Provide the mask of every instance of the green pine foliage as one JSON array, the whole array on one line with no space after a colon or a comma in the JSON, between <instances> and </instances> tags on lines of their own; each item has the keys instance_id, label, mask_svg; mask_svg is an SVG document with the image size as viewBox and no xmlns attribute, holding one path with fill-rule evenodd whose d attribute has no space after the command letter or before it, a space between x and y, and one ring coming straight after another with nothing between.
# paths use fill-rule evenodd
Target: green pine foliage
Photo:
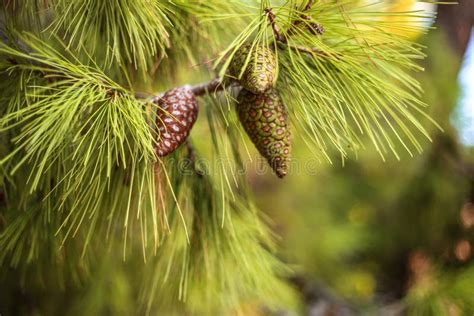
<instances>
[{"instance_id":1,"label":"green pine foliage","mask_svg":"<svg viewBox=\"0 0 474 316\"><path fill-rule=\"evenodd\" d=\"M169 37L166 26L171 24L166 14L166 4L158 1L135 0L115 1L64 1L60 0L53 2L52 8L56 14L52 26L52 33L57 34L61 31L62 37L66 39L68 46L78 50L85 44L89 53L95 55L102 51L99 56L103 62L102 67L109 68L112 64L129 65L145 74L150 64L157 58L163 58L166 53L165 49L169 44ZM107 43L104 48L103 43Z\"/></svg>"},{"instance_id":2,"label":"green pine foliage","mask_svg":"<svg viewBox=\"0 0 474 316\"><path fill-rule=\"evenodd\" d=\"M271 222L256 208L245 174L244 157L249 150L234 110L237 84L226 77L230 62L240 47L261 45L276 52L279 75L276 86L286 105L298 138L302 137L316 157L331 161L338 155L344 160L371 141L383 159L390 151L398 158L398 149L403 148L411 154L422 150L421 136L431 139L419 119L427 118L420 100L421 88L410 72L422 70L417 62L424 57L422 47L401 36L392 34L393 29L412 31L418 27L390 19L399 15L407 19L431 18L416 12L386 14L383 3L368 5L358 1L240 1L90 0L8 1L0 11L2 38L0 45L0 140L0 171L3 196L0 208L0 266L16 270L34 290L47 288L55 298L65 289L75 296L56 306L37 305L31 310L41 313L101 314L107 311L117 314L164 313L207 315L237 312L248 303L272 309L295 307L294 293L285 280L292 272L276 255L276 240L269 229ZM154 147L158 140L156 114L160 109L151 99L169 88L198 82L198 78L209 80L217 76L223 80L223 91L207 91L200 96L200 118L187 144L162 160L155 156ZM250 53L242 66L242 70L253 62ZM105 292L115 297L100 301Z\"/></svg>"}]
</instances>

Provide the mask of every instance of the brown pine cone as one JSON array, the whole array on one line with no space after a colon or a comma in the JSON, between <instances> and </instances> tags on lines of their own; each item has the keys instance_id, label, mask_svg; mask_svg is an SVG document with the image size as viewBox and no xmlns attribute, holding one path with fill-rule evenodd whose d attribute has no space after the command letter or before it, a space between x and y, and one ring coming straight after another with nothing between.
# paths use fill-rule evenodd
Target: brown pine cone
<instances>
[{"instance_id":1,"label":"brown pine cone","mask_svg":"<svg viewBox=\"0 0 474 316\"><path fill-rule=\"evenodd\" d=\"M187 138L191 129L197 118L199 107L194 93L188 87L179 87L168 91L157 101L162 110L158 110L158 117L156 122L159 129L159 139L155 150L157 155L161 157L167 156L178 148Z\"/></svg>"},{"instance_id":2,"label":"brown pine cone","mask_svg":"<svg viewBox=\"0 0 474 316\"><path fill-rule=\"evenodd\" d=\"M271 88L261 94L255 94L244 89L241 90L237 98L238 103L237 110L239 118L245 130L262 156L266 158L272 168L278 177L282 178L287 174L290 160L291 142L291 134L289 128L287 113L283 103L279 95L275 89Z\"/></svg>"}]
</instances>

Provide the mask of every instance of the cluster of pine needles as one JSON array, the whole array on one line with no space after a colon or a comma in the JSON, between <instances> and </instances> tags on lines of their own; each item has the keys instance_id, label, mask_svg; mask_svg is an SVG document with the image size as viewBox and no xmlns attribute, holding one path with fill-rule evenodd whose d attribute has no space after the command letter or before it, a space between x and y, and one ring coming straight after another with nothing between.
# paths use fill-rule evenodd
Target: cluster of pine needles
<instances>
[{"instance_id":1,"label":"cluster of pine needles","mask_svg":"<svg viewBox=\"0 0 474 316\"><path fill-rule=\"evenodd\" d=\"M75 280L85 284L90 276L88 265L99 264L103 250L118 260L127 260L138 252L146 263L138 293L144 309L150 312L158 306L176 307L178 299L190 311L238 309L242 302L258 299L270 306L281 304L291 295L281 278L289 271L274 255L274 239L267 227L267 221L254 205L243 169L244 135L233 110L235 104L233 88L218 94L210 91L200 99L201 113L207 123L198 124L209 143L188 140L195 146L191 156L188 145L162 160L153 155L156 142L156 104L136 97L137 88L154 92L185 84L179 74L181 69L197 73L186 78L223 76L234 54L245 43L274 47L279 63L279 77L277 85L291 118L296 137L302 137L317 157L331 162L336 151L345 159L371 141L383 158L391 151L398 159L398 146L412 154L422 149L420 135L430 139L417 117L423 117L425 105L419 99L421 88L409 72L422 70L416 62L423 58L422 47L399 35L393 34L393 30L419 31L423 26L406 22L432 18L420 12L385 13L382 4L367 5L357 1L244 1L84 0L76 1L9 0L1 11L0 78L1 183L4 197L0 211L0 264L31 271L55 262L56 281ZM315 25L322 25L325 31L315 34L308 29ZM200 158L206 158L211 164L199 165ZM275 20L269 21L269 7Z\"/></svg>"}]
</instances>

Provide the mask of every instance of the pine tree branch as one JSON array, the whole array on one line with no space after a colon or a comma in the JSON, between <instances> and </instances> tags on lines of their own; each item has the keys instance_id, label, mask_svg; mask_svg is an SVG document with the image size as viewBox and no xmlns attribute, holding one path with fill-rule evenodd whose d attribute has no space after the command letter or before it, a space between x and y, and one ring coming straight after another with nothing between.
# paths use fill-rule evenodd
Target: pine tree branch
<instances>
[{"instance_id":1,"label":"pine tree branch","mask_svg":"<svg viewBox=\"0 0 474 316\"><path fill-rule=\"evenodd\" d=\"M303 20L311 20L311 18L307 15L301 12L300 16L301 20L294 20L292 24L292 26L288 31L288 35L293 34L297 26L302 23ZM321 25L317 24L312 24L311 27L315 29L317 33L321 35L324 31L324 29ZM305 12L310 10L314 4L314 0L309 0L305 7L303 8L302 12ZM320 28L319 32L318 28Z\"/></svg>"},{"instance_id":2,"label":"pine tree branch","mask_svg":"<svg viewBox=\"0 0 474 316\"><path fill-rule=\"evenodd\" d=\"M289 44L288 40L290 35L294 34L296 28L303 20L294 20L289 29L287 30L286 35L282 34L276 22L276 15L273 13L272 8L266 8L264 11L269 21L275 38L279 45L280 46L284 45L289 48L294 50L313 55L318 55L328 57L329 55L323 51L317 48L309 48L304 46L298 45ZM308 30L315 35L317 34L322 35L324 31L324 27L322 25L314 23L310 23ZM311 9L314 3L313 1L309 1L303 10L303 12ZM311 20L307 15L301 14L300 17L305 20Z\"/></svg>"},{"instance_id":3,"label":"pine tree branch","mask_svg":"<svg viewBox=\"0 0 474 316\"><path fill-rule=\"evenodd\" d=\"M226 88L221 79L217 77L212 80L195 85L190 87L190 89L196 97L202 96L209 93L214 93L222 91ZM135 97L139 99L150 99L150 102L157 103L160 98L164 95L164 92L157 93L151 96L151 100L149 94L141 92L136 92Z\"/></svg>"},{"instance_id":4,"label":"pine tree branch","mask_svg":"<svg viewBox=\"0 0 474 316\"><path fill-rule=\"evenodd\" d=\"M314 20L314 1L305 1L297 8L288 8L276 7L264 9L254 27L269 27L262 33L267 43L274 49L282 50L279 56L280 76L287 85L280 91L297 116L306 112L305 119L297 118L299 122L305 122L307 130L313 130L316 120L325 126L323 129L332 143L345 155L348 147L357 149L360 141L356 129L349 124L346 111L350 111L358 128L361 132L365 131L376 145L381 155L389 149L396 154L390 135L384 131L384 127L391 128L397 138L406 147L402 137L406 136L419 152L421 148L416 136L408 128L403 118L417 127L417 131L428 137L427 133L404 104L409 104L417 111L421 111L422 103L413 95L404 92L393 83L384 80L386 76L393 77L414 91L418 89L417 82L404 73L394 75L394 71L398 65L411 69L419 69L412 59L422 58L419 48L391 37L385 32L365 34L357 31L357 36L370 44L370 49L353 41L355 31L349 26L340 30L341 41L336 45L329 42L319 48L320 39L310 36L316 32L311 25ZM339 9L335 6L318 3L318 19L330 28L345 24L346 16L340 14ZM230 85L224 85L218 78L193 86L188 86L197 97L223 90ZM157 101L163 94L148 95L131 91L126 91L117 84L109 84L105 87L118 89L125 98L142 99L141 109L144 102ZM215 64L219 66L224 58L231 56L239 48L232 44ZM328 108L336 108L340 102L346 103L350 110L342 109L336 114L326 112ZM372 58L379 56L380 67L365 67L365 63ZM244 31L238 42L243 43L253 37L251 29ZM25 57L29 63L38 62L43 63L42 59ZM391 119L402 129L402 134L393 129ZM326 115L335 115L335 123L326 120ZM273 32L273 41L268 42L267 31ZM323 143L320 136L308 135L309 139L317 138L319 143ZM381 117L375 121L373 125L368 117ZM107 96L113 97L115 91L111 89ZM387 115L377 116L383 110L387 110ZM343 69L338 74L332 75L335 69ZM23 63L24 56L20 55L19 63ZM314 109L308 117L307 113L309 108ZM260 42L261 38L257 36L254 41ZM41 50L40 46L35 46L34 50ZM352 58L342 58L343 54ZM226 76L222 71L220 77ZM318 76L319 72L326 75ZM52 75L58 74L52 70ZM375 21L373 27L378 26Z\"/></svg>"},{"instance_id":5,"label":"pine tree branch","mask_svg":"<svg viewBox=\"0 0 474 316\"><path fill-rule=\"evenodd\" d=\"M265 12L269 20L274 34L277 41L284 43L288 43L288 39L290 35L294 34L294 32L297 26L302 23L302 20L311 20L310 17L303 13L300 14L300 20L294 20L291 25L287 31L286 37L280 32L279 28L276 23L276 17L271 8L265 8ZM311 23L312 33L315 32L320 35L324 32L324 28L319 24ZM305 12L310 10L314 4L314 0L309 0L301 12Z\"/></svg>"},{"instance_id":6,"label":"pine tree branch","mask_svg":"<svg viewBox=\"0 0 474 316\"><path fill-rule=\"evenodd\" d=\"M272 8L267 8L264 10L266 15L269 20L273 32L276 40L282 43L287 43L287 38L282 35L276 23L276 17L272 10Z\"/></svg>"},{"instance_id":7,"label":"pine tree branch","mask_svg":"<svg viewBox=\"0 0 474 316\"><path fill-rule=\"evenodd\" d=\"M273 13L272 8L266 8L264 11L271 25L274 36L283 49L285 47L295 50L313 55L318 55L328 57L329 55L325 52L317 48L310 48L299 45L288 44L288 36L284 36L276 23L276 15ZM215 78L211 80L191 87L191 89L195 96L201 96L209 93L213 93L221 91L225 89L225 87L222 83L222 79L218 78ZM303 12L310 10L314 4L314 0L309 0L303 9ZM293 32L292 30L301 23L301 20L295 20L287 32L289 34ZM150 97L145 93L137 92L134 96L140 99L147 99ZM152 102L156 102L162 97L163 93L156 93L151 99ZM306 20L310 19L307 15L301 14L301 18ZM323 26L318 25L319 29L323 29Z\"/></svg>"},{"instance_id":8,"label":"pine tree branch","mask_svg":"<svg viewBox=\"0 0 474 316\"><path fill-rule=\"evenodd\" d=\"M196 96L201 96L208 93L214 93L222 90L225 88L220 78L215 78L210 81L200 84L193 86L191 89Z\"/></svg>"},{"instance_id":9,"label":"pine tree branch","mask_svg":"<svg viewBox=\"0 0 474 316\"><path fill-rule=\"evenodd\" d=\"M307 11L311 9L311 8L314 4L314 0L309 0L306 6L305 7L304 11Z\"/></svg>"},{"instance_id":10,"label":"pine tree branch","mask_svg":"<svg viewBox=\"0 0 474 316\"><path fill-rule=\"evenodd\" d=\"M279 46L285 47L305 53L313 55L318 55L328 57L328 54L316 48L310 48L299 45L288 44L288 37L282 34L276 22L276 15L273 13L272 8L266 8L264 11L270 23L274 36L277 41ZM195 96L202 96L209 93L213 93L221 91L225 89L221 78L215 78L209 81L190 87ZM189 154L189 158L194 162L194 152L191 144L187 141L187 146ZM301 20L295 20L287 32L288 36L293 32L293 29L301 23ZM151 102L158 103L158 100L162 97L164 93L159 93L151 98ZM311 9L315 1L310 0L306 5L303 12ZM148 99L149 97L142 93L136 93L134 97ZM323 30L323 27L315 24L315 26L311 25L315 30ZM301 18L306 20L311 19L302 13ZM311 29L312 33L314 33Z\"/></svg>"}]
</instances>

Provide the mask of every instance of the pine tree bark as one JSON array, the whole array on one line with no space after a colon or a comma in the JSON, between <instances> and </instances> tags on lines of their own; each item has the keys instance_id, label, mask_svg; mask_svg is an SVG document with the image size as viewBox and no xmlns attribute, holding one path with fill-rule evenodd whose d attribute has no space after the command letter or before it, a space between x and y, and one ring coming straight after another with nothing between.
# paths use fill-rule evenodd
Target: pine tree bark
<instances>
[{"instance_id":1,"label":"pine tree bark","mask_svg":"<svg viewBox=\"0 0 474 316\"><path fill-rule=\"evenodd\" d=\"M448 37L451 44L456 50L459 55L463 56L467 48L474 23L474 0L457 0L458 4L450 5L440 5L438 11L438 22L449 36Z\"/></svg>"}]
</instances>

